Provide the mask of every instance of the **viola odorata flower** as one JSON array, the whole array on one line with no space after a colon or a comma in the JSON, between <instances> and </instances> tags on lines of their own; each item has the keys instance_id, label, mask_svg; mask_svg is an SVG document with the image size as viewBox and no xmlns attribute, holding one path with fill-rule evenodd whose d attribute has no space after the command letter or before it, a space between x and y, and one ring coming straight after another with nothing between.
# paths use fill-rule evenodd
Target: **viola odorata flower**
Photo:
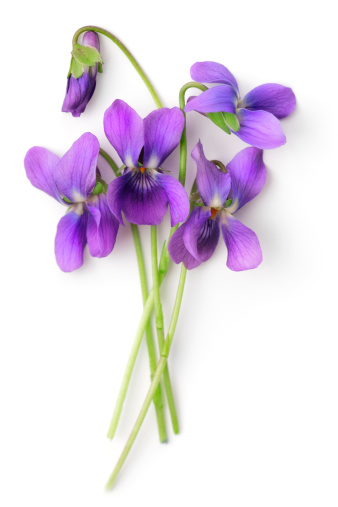
<instances>
[{"instance_id":1,"label":"viola odorata flower","mask_svg":"<svg viewBox=\"0 0 338 507\"><path fill-rule=\"evenodd\" d=\"M110 211L104 191L104 183L97 175L97 163L100 147L97 139L92 133L84 133L61 159L47 149L40 147L33 147L27 152L24 163L28 179L37 188L43 191L68 208L67 212L58 224L55 242L55 252L57 263L63 271L70 272L80 267L83 263L83 253L86 243L88 243L90 254L95 257L105 257L111 252L114 246L119 225L117 220Z\"/></svg>"},{"instance_id":2,"label":"viola odorata flower","mask_svg":"<svg viewBox=\"0 0 338 507\"><path fill-rule=\"evenodd\" d=\"M219 114L224 117L223 122L227 122L227 113L235 114L238 120L236 129L231 128L233 124L228 124L232 132L245 142L257 148L266 149L276 148L286 143L286 139L279 120L288 116L295 109L296 101L295 96L291 88L277 84L264 84L255 88L242 98L240 96L237 81L227 68L221 64L214 62L197 62L191 68L191 77L196 81L204 83L215 83L219 85L202 92L199 96L190 99L185 108L185 112L194 111L209 115L219 127L223 124ZM224 131L228 128L225 124ZM218 114L213 118L214 113Z\"/></svg>"},{"instance_id":3,"label":"viola odorata flower","mask_svg":"<svg viewBox=\"0 0 338 507\"><path fill-rule=\"evenodd\" d=\"M153 111L144 120L127 104L121 100L115 100L111 106L106 110L104 117L104 129L107 137L126 167L121 175L110 183L107 194L108 203L112 212L123 226L122 211L128 221L135 224L156 225L161 222L169 205L172 226L185 220L189 213L189 199L182 185L175 178L164 173L160 168L162 164L179 143L184 126L184 116L181 110L176 107L171 109L164 108Z\"/></svg>"},{"instance_id":4,"label":"viola odorata flower","mask_svg":"<svg viewBox=\"0 0 338 507\"><path fill-rule=\"evenodd\" d=\"M62 108L62 112L71 112L74 117L78 117L83 113L95 90L96 84L96 77L98 71L102 72L102 59L100 55L100 44L98 34L92 31L84 33L82 45L77 44L73 47L71 64L68 76L66 94Z\"/></svg>"},{"instance_id":5,"label":"viola odorata flower","mask_svg":"<svg viewBox=\"0 0 338 507\"><path fill-rule=\"evenodd\" d=\"M191 153L197 167L196 183L200 199L196 203L187 221L179 227L172 237L169 243L169 253L172 260L177 264L182 262L187 269L193 269L209 259L215 251L221 232L228 251L227 266L234 271L240 271L256 268L262 262L262 254L259 242L255 233L235 218L233 214L259 194L264 185L266 178L266 170L263 161L263 150L251 147L247 148L238 153L226 167L226 172L222 171L212 162L206 159L200 140Z\"/></svg>"}]
</instances>

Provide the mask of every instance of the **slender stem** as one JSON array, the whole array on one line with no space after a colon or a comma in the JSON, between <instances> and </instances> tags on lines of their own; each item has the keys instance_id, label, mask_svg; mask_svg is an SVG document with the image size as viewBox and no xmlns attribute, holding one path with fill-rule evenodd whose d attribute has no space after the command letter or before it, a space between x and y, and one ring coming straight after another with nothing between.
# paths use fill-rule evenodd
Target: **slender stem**
<instances>
[{"instance_id":1,"label":"slender stem","mask_svg":"<svg viewBox=\"0 0 338 507\"><path fill-rule=\"evenodd\" d=\"M156 92L149 79L137 61L131 53L127 48L115 35L108 31L100 27L94 26L84 26L76 31L73 37L72 44L76 44L79 37L81 33L88 31L92 31L97 32L107 37L117 45L126 56L134 67L144 82L150 93L157 107L163 107L161 102Z\"/></svg>"},{"instance_id":2,"label":"slender stem","mask_svg":"<svg viewBox=\"0 0 338 507\"><path fill-rule=\"evenodd\" d=\"M106 488L107 490L111 489L119 472L123 465L136 438L150 405L165 368L168 356L174 335L180 309L184 288L186 273L186 269L182 264L180 279L174 307L167 337L163 349L161 353L161 357L158 363L156 371L138 417L132 431L120 457L107 483Z\"/></svg>"},{"instance_id":3,"label":"slender stem","mask_svg":"<svg viewBox=\"0 0 338 507\"><path fill-rule=\"evenodd\" d=\"M117 165L107 152L101 148L100 148L99 152L102 157L106 160L114 172L117 177L119 169Z\"/></svg>"}]
</instances>

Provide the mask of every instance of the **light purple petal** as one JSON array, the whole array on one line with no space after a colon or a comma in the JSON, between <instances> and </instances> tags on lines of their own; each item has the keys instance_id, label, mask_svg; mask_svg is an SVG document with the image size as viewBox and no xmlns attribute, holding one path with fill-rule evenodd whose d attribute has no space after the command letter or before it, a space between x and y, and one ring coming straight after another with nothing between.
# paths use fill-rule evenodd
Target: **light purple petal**
<instances>
[{"instance_id":1,"label":"light purple petal","mask_svg":"<svg viewBox=\"0 0 338 507\"><path fill-rule=\"evenodd\" d=\"M121 212L122 211L129 222L140 225L156 225L161 222L168 208L168 199L165 191L152 174L146 171L142 174L140 170L128 171L122 176L117 178L110 183L107 194L108 204L112 212L122 225L123 223Z\"/></svg>"},{"instance_id":2,"label":"light purple petal","mask_svg":"<svg viewBox=\"0 0 338 507\"><path fill-rule=\"evenodd\" d=\"M278 119L272 114L262 110L252 111L241 108L237 115L240 125L239 131L233 133L245 142L255 147L263 149L269 149L276 148L286 143L286 139Z\"/></svg>"},{"instance_id":3,"label":"light purple petal","mask_svg":"<svg viewBox=\"0 0 338 507\"><path fill-rule=\"evenodd\" d=\"M201 142L199 141L192 151L191 155L197 166L197 175L196 177L197 187L205 205L216 208L223 206L230 191L231 181L230 175L221 171L215 164L206 159Z\"/></svg>"},{"instance_id":4,"label":"light purple petal","mask_svg":"<svg viewBox=\"0 0 338 507\"><path fill-rule=\"evenodd\" d=\"M62 201L57 190L54 179L54 173L59 161L59 157L48 150L40 147L32 147L27 153L24 160L24 164L27 176L33 186L43 191L60 202Z\"/></svg>"},{"instance_id":5,"label":"light purple petal","mask_svg":"<svg viewBox=\"0 0 338 507\"><path fill-rule=\"evenodd\" d=\"M82 45L86 46L90 46L96 48L100 53L100 44L99 37L97 33L93 31L86 31L83 37L82 44Z\"/></svg>"},{"instance_id":6,"label":"light purple petal","mask_svg":"<svg viewBox=\"0 0 338 507\"><path fill-rule=\"evenodd\" d=\"M257 148L249 147L239 152L227 166L227 168L231 176L231 186L233 203L230 208L234 207L234 211L240 209L243 205L250 201L260 193L266 181L266 169L263 160L263 150Z\"/></svg>"},{"instance_id":7,"label":"light purple petal","mask_svg":"<svg viewBox=\"0 0 338 507\"><path fill-rule=\"evenodd\" d=\"M58 266L65 272L70 272L82 266L83 262L83 251L86 244L86 232L88 215L87 211L83 213L83 205L79 204L73 207L76 211L70 210L60 221L58 225L55 241L55 253Z\"/></svg>"},{"instance_id":8,"label":"light purple petal","mask_svg":"<svg viewBox=\"0 0 338 507\"><path fill-rule=\"evenodd\" d=\"M228 85L220 85L202 92L200 95L195 97L188 101L185 107L185 112L196 111L201 113L224 112L235 114L237 98L236 92L232 86Z\"/></svg>"},{"instance_id":9,"label":"light purple petal","mask_svg":"<svg viewBox=\"0 0 338 507\"><path fill-rule=\"evenodd\" d=\"M110 254L114 247L119 226L119 222L111 212L108 206L106 195L103 193L97 196L93 196L87 204L89 211L87 229L87 238L90 254L94 257L105 257Z\"/></svg>"},{"instance_id":10,"label":"light purple petal","mask_svg":"<svg viewBox=\"0 0 338 507\"><path fill-rule=\"evenodd\" d=\"M144 120L144 159L143 163L145 167L153 169L159 168L163 162L179 144L185 122L183 113L179 108L175 107L171 109L163 108L151 112Z\"/></svg>"},{"instance_id":11,"label":"light purple petal","mask_svg":"<svg viewBox=\"0 0 338 507\"><path fill-rule=\"evenodd\" d=\"M96 137L90 133L85 133L78 139L61 159L55 171L55 182L60 194L66 197L73 202L82 202L89 197L96 183L96 169L100 146Z\"/></svg>"},{"instance_id":12,"label":"light purple petal","mask_svg":"<svg viewBox=\"0 0 338 507\"><path fill-rule=\"evenodd\" d=\"M236 80L229 70L223 65L215 62L206 61L204 62L198 62L193 65L190 70L191 77L195 81L203 83L217 83L228 84L232 86L238 90L238 85Z\"/></svg>"},{"instance_id":13,"label":"light purple petal","mask_svg":"<svg viewBox=\"0 0 338 507\"><path fill-rule=\"evenodd\" d=\"M156 173L154 176L157 181L165 191L169 203L171 218L171 225L172 227L178 223L184 221L188 217L190 209L190 205L188 196L184 188L179 181L172 177L166 174Z\"/></svg>"},{"instance_id":14,"label":"light purple petal","mask_svg":"<svg viewBox=\"0 0 338 507\"><path fill-rule=\"evenodd\" d=\"M105 112L104 117L104 130L107 138L117 152L119 156L126 166L131 168L138 167L138 161L140 153L144 144L144 138L143 121L133 108L131 108L128 104L121 100L117 99L112 104Z\"/></svg>"},{"instance_id":15,"label":"light purple petal","mask_svg":"<svg viewBox=\"0 0 338 507\"><path fill-rule=\"evenodd\" d=\"M183 239L186 247L190 253L196 259L202 262L206 261L211 257L215 250L219 240L220 230L218 220L218 218L212 219L210 209L203 207L195 207L192 212L186 223Z\"/></svg>"},{"instance_id":16,"label":"light purple petal","mask_svg":"<svg viewBox=\"0 0 338 507\"><path fill-rule=\"evenodd\" d=\"M227 213L222 213L221 226L223 237L228 250L227 266L234 271L241 271L256 268L262 261L262 253L258 239L255 233L236 219L231 215Z\"/></svg>"},{"instance_id":17,"label":"light purple petal","mask_svg":"<svg viewBox=\"0 0 338 507\"><path fill-rule=\"evenodd\" d=\"M263 110L269 112L279 119L286 117L295 110L296 103L296 99L292 89L278 84L264 84L255 88L248 93L241 102L243 107L252 110Z\"/></svg>"},{"instance_id":18,"label":"light purple petal","mask_svg":"<svg viewBox=\"0 0 338 507\"><path fill-rule=\"evenodd\" d=\"M183 223L175 232L171 238L169 242L168 249L169 254L172 260L177 264L183 263L186 268L190 270L200 265L202 263L194 258L187 249L184 243L183 237L185 229L186 223Z\"/></svg>"}]
</instances>

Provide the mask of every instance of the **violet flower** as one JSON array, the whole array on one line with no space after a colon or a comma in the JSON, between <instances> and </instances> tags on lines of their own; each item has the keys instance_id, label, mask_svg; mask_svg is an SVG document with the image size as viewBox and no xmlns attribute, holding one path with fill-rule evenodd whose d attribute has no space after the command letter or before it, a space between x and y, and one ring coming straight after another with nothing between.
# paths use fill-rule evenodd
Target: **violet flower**
<instances>
[{"instance_id":1,"label":"violet flower","mask_svg":"<svg viewBox=\"0 0 338 507\"><path fill-rule=\"evenodd\" d=\"M214 163L206 160L200 140L192 152L192 157L195 161L197 166L196 184L202 201L201 206L194 207L187 221L179 227L172 237L169 243L169 253L172 260L177 264L182 262L187 269L193 269L209 259L216 249L221 231L228 251L227 266L234 271L241 271L255 268L262 262L262 254L258 239L254 232L232 216L234 213L257 195L263 187L266 179L266 170L263 161L263 151L259 149L250 147L239 152L226 167L227 173L218 169Z\"/></svg>"},{"instance_id":2,"label":"violet flower","mask_svg":"<svg viewBox=\"0 0 338 507\"><path fill-rule=\"evenodd\" d=\"M82 45L77 45L79 52L74 54L74 48L70 71L68 77L66 93L62 108L62 112L71 112L74 117L78 117L83 113L95 90L96 84L96 78L98 70L98 66L102 64L102 60L99 54L100 48L99 38L96 32L90 31L84 33ZM91 55L91 64L87 65L83 62L90 62L83 55L84 48L93 48L97 51ZM80 60L77 59L77 55Z\"/></svg>"},{"instance_id":3,"label":"violet flower","mask_svg":"<svg viewBox=\"0 0 338 507\"><path fill-rule=\"evenodd\" d=\"M239 125L239 131L231 131L245 142L258 148L267 149L279 147L287 141L278 120L286 117L295 109L296 101L294 93L290 88L277 84L266 84L256 87L241 99L236 80L227 68L221 64L214 62L197 62L191 68L191 77L196 81L204 83L218 83L219 85L203 92L198 96L190 99L185 108L185 113L194 110L201 113L229 113L236 114Z\"/></svg>"},{"instance_id":4,"label":"violet flower","mask_svg":"<svg viewBox=\"0 0 338 507\"><path fill-rule=\"evenodd\" d=\"M160 167L164 161L178 145L184 126L184 116L181 110L176 107L171 109L163 108L151 112L144 120L127 104L121 100L115 100L111 106L106 110L104 117L104 129L107 137L126 167L122 175L111 182L108 188L107 196L110 209L123 226L122 211L128 221L135 224L156 225L162 221L169 205L170 209L172 226L185 220L189 213L189 199L182 185L175 178L163 173Z\"/></svg>"},{"instance_id":5,"label":"violet flower","mask_svg":"<svg viewBox=\"0 0 338 507\"><path fill-rule=\"evenodd\" d=\"M102 183L96 183L97 163L100 147L97 139L92 133L84 133L61 159L47 149L39 147L33 147L27 152L24 163L27 175L31 183L37 188L42 190L65 206L69 208L65 216L59 221L55 241L55 252L57 263L63 271L70 272L80 267L83 263L83 254L84 246L88 243L90 254L95 257L105 257L111 252L114 246L119 225L117 221L110 211L107 202L107 198L103 190Z\"/></svg>"}]
</instances>

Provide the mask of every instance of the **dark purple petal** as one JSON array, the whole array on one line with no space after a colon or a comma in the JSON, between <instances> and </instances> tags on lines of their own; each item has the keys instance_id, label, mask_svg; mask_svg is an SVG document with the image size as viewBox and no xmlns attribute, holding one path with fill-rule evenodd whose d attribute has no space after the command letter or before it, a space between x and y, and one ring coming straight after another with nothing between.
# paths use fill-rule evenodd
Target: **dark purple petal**
<instances>
[{"instance_id":1,"label":"dark purple petal","mask_svg":"<svg viewBox=\"0 0 338 507\"><path fill-rule=\"evenodd\" d=\"M138 167L138 161L141 150L144 144L144 138L143 121L133 108L121 100L117 99L112 104L105 112L104 117L104 130L107 138L117 152L119 156L126 166L131 168Z\"/></svg>"},{"instance_id":2,"label":"dark purple petal","mask_svg":"<svg viewBox=\"0 0 338 507\"><path fill-rule=\"evenodd\" d=\"M83 212L83 204L77 204L61 219L58 225L55 241L55 253L58 266L65 272L70 272L82 266L83 262L83 251L86 244L86 234L88 214L87 212Z\"/></svg>"},{"instance_id":3,"label":"dark purple petal","mask_svg":"<svg viewBox=\"0 0 338 507\"><path fill-rule=\"evenodd\" d=\"M237 116L240 124L240 128L238 132L234 132L237 136L245 142L255 147L263 149L269 149L276 148L286 143L286 139L278 119L272 114L262 110L252 111L245 109L239 109Z\"/></svg>"},{"instance_id":4,"label":"dark purple petal","mask_svg":"<svg viewBox=\"0 0 338 507\"><path fill-rule=\"evenodd\" d=\"M229 85L220 85L202 92L199 96L195 97L188 101L185 107L185 112L196 111L201 113L224 112L229 112L235 115L236 109L237 96L235 89Z\"/></svg>"},{"instance_id":5,"label":"dark purple petal","mask_svg":"<svg viewBox=\"0 0 338 507\"><path fill-rule=\"evenodd\" d=\"M71 75L68 77L66 93L62 108L62 112L71 112L74 117L79 117L83 113L95 90L96 85L97 65L96 66L85 69L84 73L79 78L75 78Z\"/></svg>"},{"instance_id":6,"label":"dark purple petal","mask_svg":"<svg viewBox=\"0 0 338 507\"><path fill-rule=\"evenodd\" d=\"M195 81L203 83L217 83L228 84L232 86L238 90L238 85L236 80L229 70L223 65L215 62L206 61L204 62L198 62L193 65L190 70L191 77Z\"/></svg>"},{"instance_id":7,"label":"dark purple petal","mask_svg":"<svg viewBox=\"0 0 338 507\"><path fill-rule=\"evenodd\" d=\"M278 84L264 84L255 88L248 93L241 102L243 107L250 110L263 110L269 112L279 119L286 117L295 110L296 103L296 99L292 89Z\"/></svg>"},{"instance_id":8,"label":"dark purple petal","mask_svg":"<svg viewBox=\"0 0 338 507\"><path fill-rule=\"evenodd\" d=\"M55 184L54 177L55 168L59 162L59 157L48 150L40 147L32 147L27 153L24 160L24 164L27 176L33 186L43 191L60 202L61 200Z\"/></svg>"},{"instance_id":9,"label":"dark purple petal","mask_svg":"<svg viewBox=\"0 0 338 507\"><path fill-rule=\"evenodd\" d=\"M258 239L255 233L236 219L231 215L227 213L222 213L222 217L220 223L224 240L228 250L227 266L234 271L241 271L256 268L262 261L262 253Z\"/></svg>"},{"instance_id":10,"label":"dark purple petal","mask_svg":"<svg viewBox=\"0 0 338 507\"><path fill-rule=\"evenodd\" d=\"M100 146L97 138L92 133L85 133L78 139L61 159L55 171L55 182L60 194L66 197L73 202L82 202L90 196L96 182L96 169Z\"/></svg>"},{"instance_id":11,"label":"dark purple petal","mask_svg":"<svg viewBox=\"0 0 338 507\"><path fill-rule=\"evenodd\" d=\"M144 159L143 163L145 167L153 169L159 168L163 162L179 144L185 122L183 113L179 108L175 107L171 109L163 108L151 112L144 120Z\"/></svg>"},{"instance_id":12,"label":"dark purple petal","mask_svg":"<svg viewBox=\"0 0 338 507\"><path fill-rule=\"evenodd\" d=\"M134 171L128 171L122 176L117 178L110 183L107 194L109 208L122 225L123 223L121 211L123 211L127 220L132 223L140 225L156 225L161 222L168 208L168 200L166 192L151 173L146 170L143 174L138 170Z\"/></svg>"},{"instance_id":13,"label":"dark purple petal","mask_svg":"<svg viewBox=\"0 0 338 507\"><path fill-rule=\"evenodd\" d=\"M87 204L89 209L87 229L87 238L90 254L94 257L105 257L110 254L114 247L119 226L119 222L111 212L108 206L106 195L103 193L97 196L93 196Z\"/></svg>"},{"instance_id":14,"label":"dark purple petal","mask_svg":"<svg viewBox=\"0 0 338 507\"><path fill-rule=\"evenodd\" d=\"M100 53L100 44L99 37L97 33L93 31L88 31L83 35L82 45L86 46L90 46L96 48Z\"/></svg>"},{"instance_id":15,"label":"dark purple petal","mask_svg":"<svg viewBox=\"0 0 338 507\"><path fill-rule=\"evenodd\" d=\"M223 172L217 168L215 164L206 159L201 142L199 141L192 151L191 155L197 166L197 174L196 178L197 186L199 192L205 205L216 208L223 206L229 193L231 184L231 179L229 174Z\"/></svg>"},{"instance_id":16,"label":"dark purple petal","mask_svg":"<svg viewBox=\"0 0 338 507\"><path fill-rule=\"evenodd\" d=\"M171 258L176 264L180 264L182 262L187 269L192 269L200 265L202 263L194 258L187 249L184 243L183 237L185 229L186 223L183 223L177 230L170 239L168 247L168 251Z\"/></svg>"},{"instance_id":17,"label":"dark purple petal","mask_svg":"<svg viewBox=\"0 0 338 507\"><path fill-rule=\"evenodd\" d=\"M227 166L227 168L231 176L231 186L233 203L230 207L234 210L231 213L239 209L245 204L250 201L260 193L266 181L266 169L263 160L263 150L257 148L249 147L239 152Z\"/></svg>"},{"instance_id":18,"label":"dark purple petal","mask_svg":"<svg viewBox=\"0 0 338 507\"><path fill-rule=\"evenodd\" d=\"M220 230L218 220L219 218L211 219L211 213L209 208L201 207L195 207L192 212L186 223L183 239L186 247L191 255L196 259L202 262L206 261L211 257L215 250L219 240Z\"/></svg>"},{"instance_id":19,"label":"dark purple petal","mask_svg":"<svg viewBox=\"0 0 338 507\"><path fill-rule=\"evenodd\" d=\"M171 225L172 227L178 223L184 221L188 217L190 209L190 205L188 196L184 188L179 181L172 177L166 174L156 173L154 176L156 180L164 190L166 194L169 203L171 218Z\"/></svg>"}]
</instances>

